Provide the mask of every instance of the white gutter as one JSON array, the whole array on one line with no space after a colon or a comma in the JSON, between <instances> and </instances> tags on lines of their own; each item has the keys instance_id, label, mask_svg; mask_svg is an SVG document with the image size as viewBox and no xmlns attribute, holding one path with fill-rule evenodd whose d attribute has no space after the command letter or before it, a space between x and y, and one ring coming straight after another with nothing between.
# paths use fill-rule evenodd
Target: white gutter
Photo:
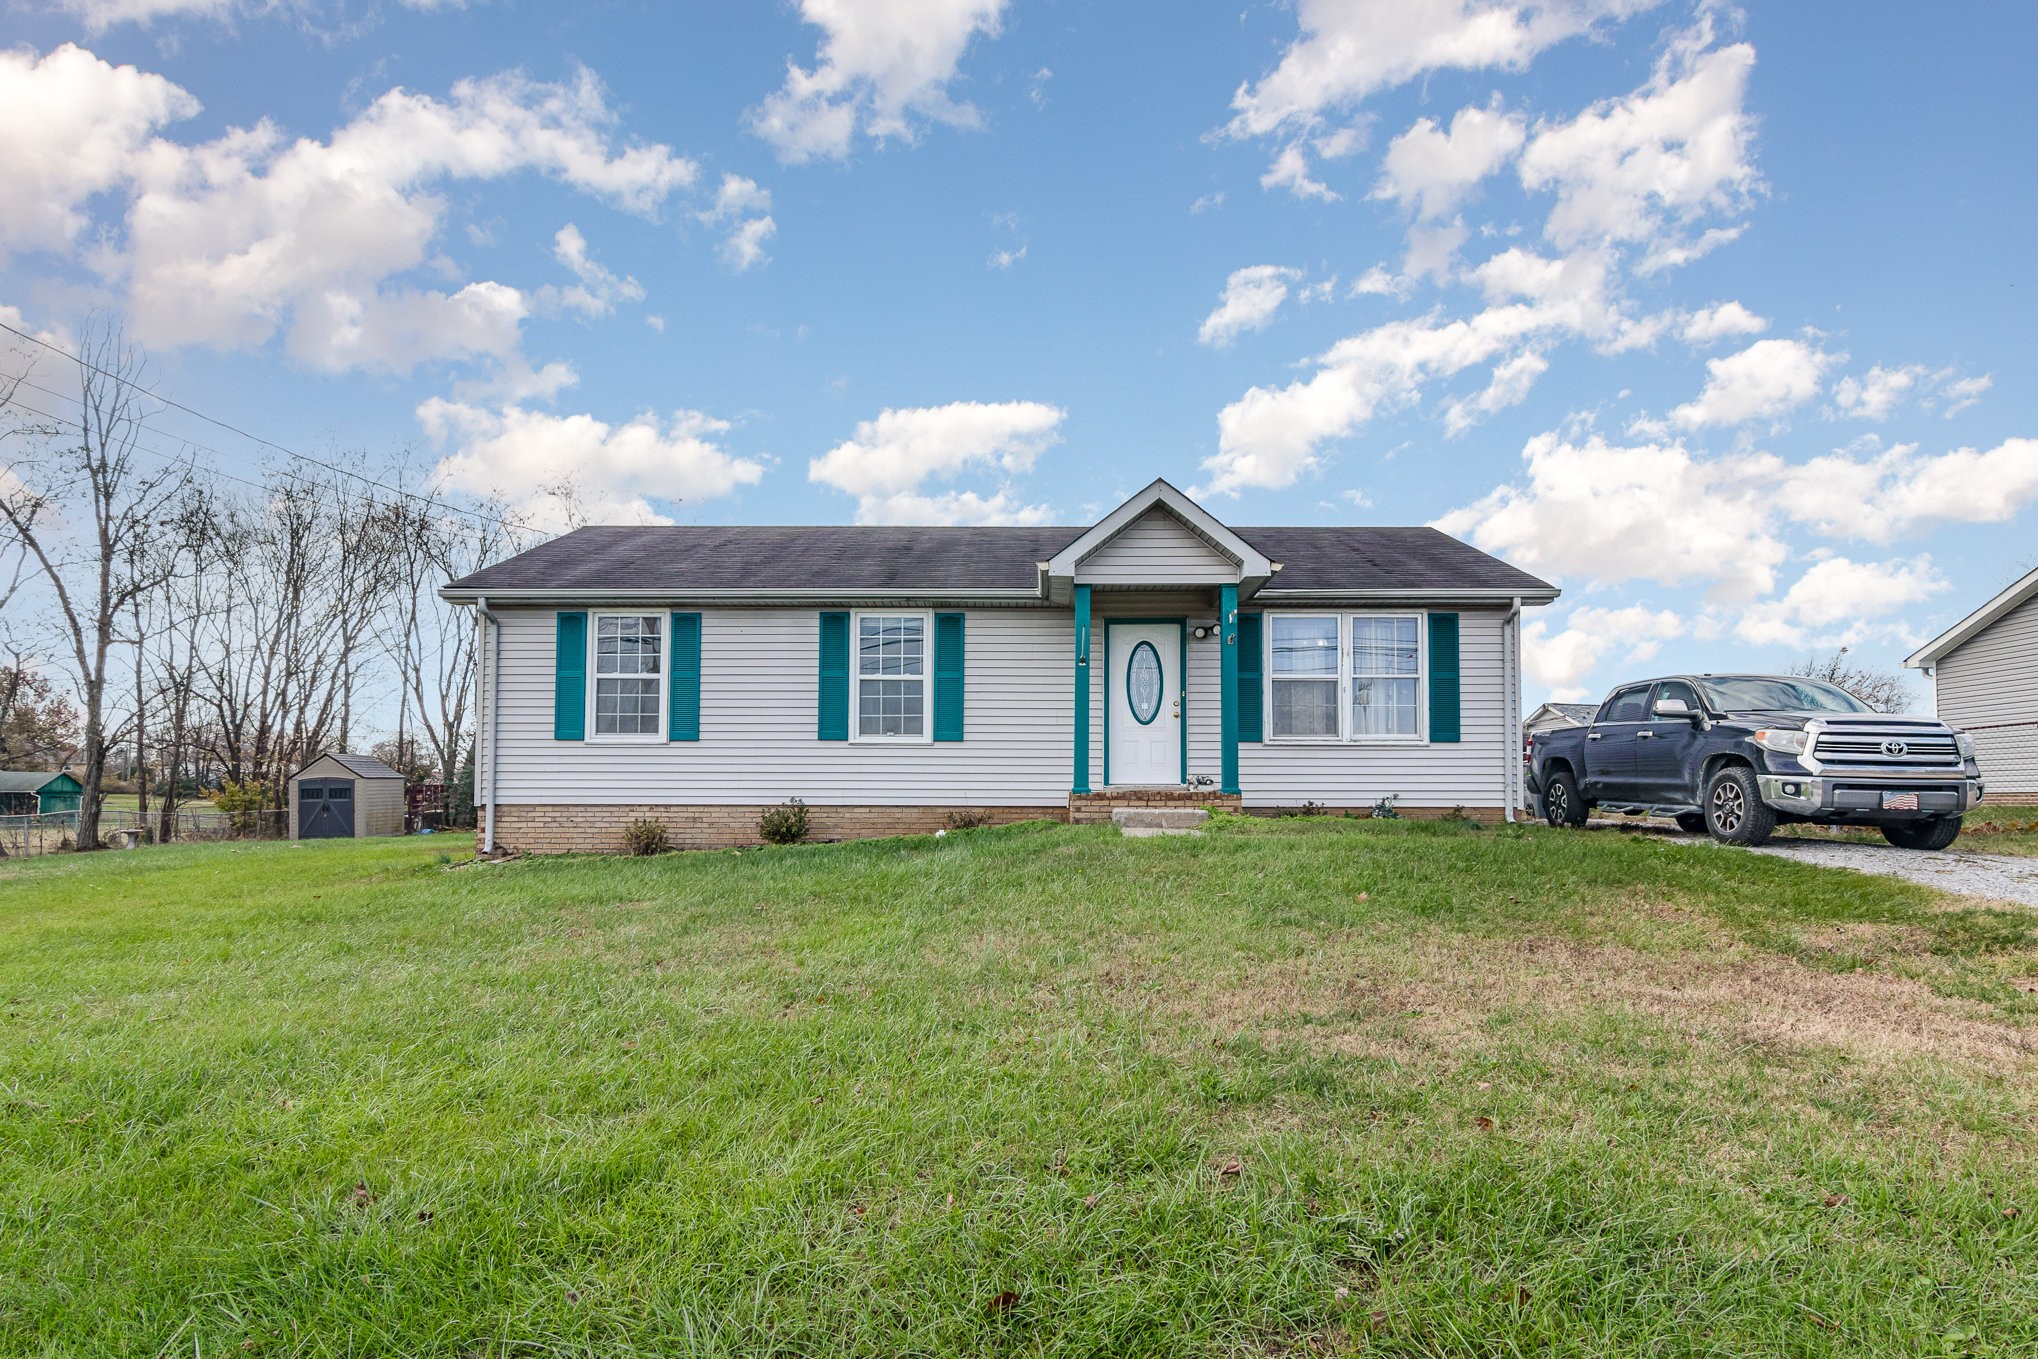
<instances>
[{"instance_id":1,"label":"white gutter","mask_svg":"<svg viewBox=\"0 0 2038 1359\"><path fill-rule=\"evenodd\" d=\"M1522 599L1517 595L1503 624L1503 667L1507 688L1504 698L1504 730L1510 738L1505 755L1505 821L1515 823L1522 778L1519 645Z\"/></svg>"},{"instance_id":2,"label":"white gutter","mask_svg":"<svg viewBox=\"0 0 2038 1359\"><path fill-rule=\"evenodd\" d=\"M485 621L489 630L491 645L488 663L488 700L487 711L489 726L488 783L483 844L483 854L495 852L495 820L499 739L499 669L501 625L496 615L492 613L485 596L476 596L478 618Z\"/></svg>"}]
</instances>

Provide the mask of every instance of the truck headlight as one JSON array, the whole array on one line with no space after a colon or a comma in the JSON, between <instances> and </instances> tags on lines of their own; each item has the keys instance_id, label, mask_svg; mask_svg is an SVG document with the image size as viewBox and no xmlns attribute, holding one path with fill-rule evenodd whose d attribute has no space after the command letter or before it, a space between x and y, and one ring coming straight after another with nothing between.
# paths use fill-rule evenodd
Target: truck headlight
<instances>
[{"instance_id":1,"label":"truck headlight","mask_svg":"<svg viewBox=\"0 0 2038 1359\"><path fill-rule=\"evenodd\" d=\"M1963 759L1971 759L1975 757L1976 750L1974 741L1968 733L1956 730L1953 735L1958 753Z\"/></svg>"},{"instance_id":2,"label":"truck headlight","mask_svg":"<svg viewBox=\"0 0 2038 1359\"><path fill-rule=\"evenodd\" d=\"M1807 748L1806 733L1802 730L1764 729L1753 733L1749 739L1755 744L1771 752L1790 755L1801 755Z\"/></svg>"}]
</instances>

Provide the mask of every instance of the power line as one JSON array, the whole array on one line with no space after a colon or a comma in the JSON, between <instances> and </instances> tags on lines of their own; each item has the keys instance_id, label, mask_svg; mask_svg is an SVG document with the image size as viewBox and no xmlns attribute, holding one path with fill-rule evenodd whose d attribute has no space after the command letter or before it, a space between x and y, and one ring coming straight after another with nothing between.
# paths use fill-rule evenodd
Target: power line
<instances>
[{"instance_id":1,"label":"power line","mask_svg":"<svg viewBox=\"0 0 2038 1359\"><path fill-rule=\"evenodd\" d=\"M160 394L119 373L108 371L40 336L32 335L0 320L0 329L43 347L89 371L126 386L167 407L173 408L286 456L365 483L406 500L422 503L512 532L521 532L524 527L495 516L424 497L369 476L298 452ZM221 457L233 456L171 432L151 428L155 431ZM25 384L54 396L83 404L81 399L46 388L23 379ZM45 419L61 420L68 418L37 411ZM232 480L244 480L220 473Z\"/></svg>"}]
</instances>

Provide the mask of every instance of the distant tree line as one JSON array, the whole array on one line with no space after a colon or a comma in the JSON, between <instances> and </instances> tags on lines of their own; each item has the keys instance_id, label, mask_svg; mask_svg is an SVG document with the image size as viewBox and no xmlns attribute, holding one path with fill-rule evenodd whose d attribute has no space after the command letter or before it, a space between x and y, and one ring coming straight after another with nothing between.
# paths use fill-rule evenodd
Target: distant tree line
<instances>
[{"instance_id":1,"label":"distant tree line","mask_svg":"<svg viewBox=\"0 0 2038 1359\"><path fill-rule=\"evenodd\" d=\"M150 422L162 409L145 391L144 358L115 319L95 320L75 354L12 352L0 375L0 765L28 768L66 758L86 791L75 840L82 849L96 846L109 769L136 779L144 824L169 839L178 804L222 786L234 788L242 805L285 806L288 775L316 755L384 736L377 750L416 782L466 783L470 805L474 618L438 599L440 585L512 550L529 535L495 503L448 496L404 460L371 469L358 454L229 471L214 454L168 441Z\"/></svg>"}]
</instances>

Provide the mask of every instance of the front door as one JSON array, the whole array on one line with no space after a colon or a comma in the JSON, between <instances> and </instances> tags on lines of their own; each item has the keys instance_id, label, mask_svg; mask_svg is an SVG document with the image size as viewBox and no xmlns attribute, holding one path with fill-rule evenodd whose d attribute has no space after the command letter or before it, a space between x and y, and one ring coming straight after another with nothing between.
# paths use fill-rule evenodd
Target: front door
<instances>
[{"instance_id":1,"label":"front door","mask_svg":"<svg viewBox=\"0 0 2038 1359\"><path fill-rule=\"evenodd\" d=\"M299 783L299 838L351 838L354 834L353 780L340 779L320 780L306 779Z\"/></svg>"},{"instance_id":2,"label":"front door","mask_svg":"<svg viewBox=\"0 0 2038 1359\"><path fill-rule=\"evenodd\" d=\"M1182 652L1183 624L1112 622L1108 625L1107 706L1108 729L1106 783L1121 786L1178 786L1183 782L1184 745Z\"/></svg>"}]
</instances>

